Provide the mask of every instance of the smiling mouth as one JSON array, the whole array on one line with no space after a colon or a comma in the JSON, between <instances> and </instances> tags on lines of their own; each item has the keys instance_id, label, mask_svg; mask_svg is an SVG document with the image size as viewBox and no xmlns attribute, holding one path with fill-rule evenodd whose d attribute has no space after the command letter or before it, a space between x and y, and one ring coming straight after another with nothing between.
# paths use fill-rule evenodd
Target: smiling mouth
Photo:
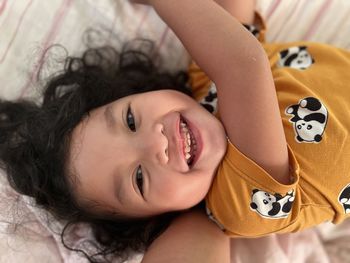
<instances>
[{"instance_id":1,"label":"smiling mouth","mask_svg":"<svg viewBox=\"0 0 350 263\"><path fill-rule=\"evenodd\" d=\"M195 159L197 152L197 142L195 137L193 133L189 127L188 126L186 121L181 116L180 119L180 133L183 140L183 153L187 163L190 168L192 167L194 159Z\"/></svg>"}]
</instances>

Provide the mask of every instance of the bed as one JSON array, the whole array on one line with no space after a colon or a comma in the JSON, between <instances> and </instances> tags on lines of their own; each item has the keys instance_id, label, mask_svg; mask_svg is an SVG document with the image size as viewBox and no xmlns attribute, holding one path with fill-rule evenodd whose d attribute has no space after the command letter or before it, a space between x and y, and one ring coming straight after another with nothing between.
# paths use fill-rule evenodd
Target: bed
<instances>
[{"instance_id":1,"label":"bed","mask_svg":"<svg viewBox=\"0 0 350 263\"><path fill-rule=\"evenodd\" d=\"M120 45L126 40L138 37L154 39L162 66L169 70L185 69L189 61L189 57L184 48L171 31L157 16L152 9L140 6L133 6L126 0L52 0L48 1L28 0L0 0L0 97L13 100L21 98L29 98L37 100L42 81L62 65L62 59L68 54L78 54L86 48L86 42L91 46L109 45ZM0 262L88 262L80 254L69 251L61 243L59 233L64 223L55 221L46 213L35 206L30 198L18 195L8 186L4 172L0 170ZM268 26L267 41L283 41L304 40L325 42L350 50L350 0L258 0L257 8L266 20ZM315 262L319 263L338 262L350 262L350 220L336 227L329 223L295 234L276 235L255 239L232 239L231 263L250 262ZM81 225L74 228L69 235L69 243L76 248L89 249L88 242L92 238L88 227ZM142 255L137 254L128 263L139 263ZM45 50L54 44L58 44L53 54ZM41 81L37 81L36 77L39 72Z\"/></svg>"}]
</instances>

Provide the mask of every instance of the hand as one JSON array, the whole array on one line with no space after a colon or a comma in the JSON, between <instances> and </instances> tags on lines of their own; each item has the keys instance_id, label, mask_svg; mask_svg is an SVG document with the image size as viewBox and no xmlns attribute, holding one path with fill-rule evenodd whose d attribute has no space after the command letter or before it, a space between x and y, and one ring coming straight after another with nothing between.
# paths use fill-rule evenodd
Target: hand
<instances>
[{"instance_id":1,"label":"hand","mask_svg":"<svg viewBox=\"0 0 350 263\"><path fill-rule=\"evenodd\" d=\"M141 263L169 262L168 263L178 262L195 263L199 262L206 263L211 263L215 262L226 263L230 263L230 238L219 229L212 221L207 218L204 211L194 209L183 213L173 220L169 228L156 239L147 250Z\"/></svg>"}]
</instances>

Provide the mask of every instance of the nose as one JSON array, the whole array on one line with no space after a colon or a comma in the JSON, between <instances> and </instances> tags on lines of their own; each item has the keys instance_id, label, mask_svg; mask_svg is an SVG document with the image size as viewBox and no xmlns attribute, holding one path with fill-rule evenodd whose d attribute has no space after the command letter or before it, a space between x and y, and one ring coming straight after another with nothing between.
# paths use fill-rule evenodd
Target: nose
<instances>
[{"instance_id":1,"label":"nose","mask_svg":"<svg viewBox=\"0 0 350 263\"><path fill-rule=\"evenodd\" d=\"M168 140L166 136L164 127L161 123L157 123L152 127L145 132L142 137L142 141L139 142L139 147L141 148L141 152L143 159L144 159L157 164L165 164L169 161L168 154Z\"/></svg>"}]
</instances>

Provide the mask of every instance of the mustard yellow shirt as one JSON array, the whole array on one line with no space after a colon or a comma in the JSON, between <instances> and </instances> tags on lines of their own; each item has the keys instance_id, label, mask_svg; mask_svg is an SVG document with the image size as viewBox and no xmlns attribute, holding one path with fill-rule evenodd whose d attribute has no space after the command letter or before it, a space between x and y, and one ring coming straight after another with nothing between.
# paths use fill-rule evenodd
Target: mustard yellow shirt
<instances>
[{"instance_id":1,"label":"mustard yellow shirt","mask_svg":"<svg viewBox=\"0 0 350 263\"><path fill-rule=\"evenodd\" d=\"M220 226L224 232L233 237L258 237L273 233L295 232L328 221L339 223L350 216L350 52L323 44L306 42L293 42L295 43L272 44L262 43L269 58L276 89L280 112L289 152L290 174L293 184L283 185L276 181L262 168L242 153L229 140L227 151L205 200L208 216ZM192 64L189 70L194 96L206 107L215 114L216 94L216 87L196 65Z\"/></svg>"}]
</instances>

